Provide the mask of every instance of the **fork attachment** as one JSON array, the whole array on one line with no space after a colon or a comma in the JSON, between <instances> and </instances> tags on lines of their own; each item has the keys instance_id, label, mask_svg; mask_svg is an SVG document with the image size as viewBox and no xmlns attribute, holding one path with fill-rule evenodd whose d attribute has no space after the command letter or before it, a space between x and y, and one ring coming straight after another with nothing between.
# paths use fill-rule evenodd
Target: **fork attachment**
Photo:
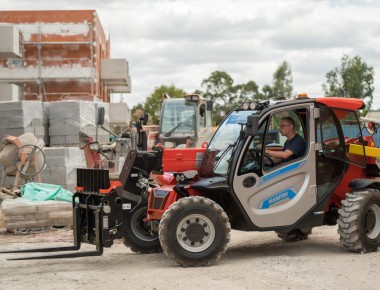
<instances>
[{"instance_id":1,"label":"fork attachment","mask_svg":"<svg viewBox=\"0 0 380 290\"><path fill-rule=\"evenodd\" d=\"M123 219L122 200L115 191L110 189L110 192L106 194L95 193L94 191L98 191L110 184L107 170L93 169L78 169L78 184L81 190L76 192L73 196L73 226L74 246L42 248L2 251L1 253L23 253L46 252L58 252L77 251L79 252L59 253L61 254L21 257L11 258L6 260L52 259L55 258L70 258L90 256L98 256L102 255L104 247L111 247L114 239L122 237L122 223ZM95 251L78 251L81 247L81 243L87 243L97 246ZM91 192L87 192L86 190L91 183ZM90 182L96 180L98 182Z\"/></svg>"}]
</instances>

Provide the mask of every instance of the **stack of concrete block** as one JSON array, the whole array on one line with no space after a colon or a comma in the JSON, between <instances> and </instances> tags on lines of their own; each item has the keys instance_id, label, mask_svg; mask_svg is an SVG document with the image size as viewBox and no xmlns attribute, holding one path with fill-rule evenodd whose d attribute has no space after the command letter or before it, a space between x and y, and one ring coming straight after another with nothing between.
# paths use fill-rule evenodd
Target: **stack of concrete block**
<instances>
[{"instance_id":1,"label":"stack of concrete block","mask_svg":"<svg viewBox=\"0 0 380 290\"><path fill-rule=\"evenodd\" d=\"M0 83L0 101L18 101L20 100L19 96L20 94L20 90L18 86L13 84Z\"/></svg>"},{"instance_id":2,"label":"stack of concrete block","mask_svg":"<svg viewBox=\"0 0 380 290\"><path fill-rule=\"evenodd\" d=\"M0 140L6 135L19 136L25 133L32 133L39 139L45 140L44 117L43 110L43 106L41 101L7 101L5 102L0 102Z\"/></svg>"},{"instance_id":3,"label":"stack of concrete block","mask_svg":"<svg viewBox=\"0 0 380 290\"><path fill-rule=\"evenodd\" d=\"M46 183L60 185L65 189L66 189L74 193L77 181L76 168L86 168L86 163L84 153L84 151L78 147L48 147L44 149L46 167L41 173L41 179L43 183Z\"/></svg>"},{"instance_id":4,"label":"stack of concrete block","mask_svg":"<svg viewBox=\"0 0 380 290\"><path fill-rule=\"evenodd\" d=\"M109 134L100 128L97 129L96 123L98 107L105 107L105 127L108 126L108 103L97 103L86 101L62 101L60 102L53 102L49 104L49 129L50 145L56 146L59 145L66 145L75 146L79 145L79 131L82 131L95 139L97 134L97 139L101 144L109 141Z\"/></svg>"}]
</instances>

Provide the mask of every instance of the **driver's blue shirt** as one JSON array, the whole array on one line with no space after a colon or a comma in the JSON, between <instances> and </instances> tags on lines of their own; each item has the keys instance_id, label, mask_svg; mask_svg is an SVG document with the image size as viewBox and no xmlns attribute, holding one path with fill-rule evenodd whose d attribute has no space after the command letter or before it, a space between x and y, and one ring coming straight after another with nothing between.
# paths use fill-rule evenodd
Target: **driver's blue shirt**
<instances>
[{"instance_id":1,"label":"driver's blue shirt","mask_svg":"<svg viewBox=\"0 0 380 290\"><path fill-rule=\"evenodd\" d=\"M282 151L284 151L289 150L293 152L293 155L288 158L283 160L283 162L286 162L295 159L299 158L305 155L306 149L306 143L304 139L298 134L297 134L291 139L286 141L284 144Z\"/></svg>"}]
</instances>

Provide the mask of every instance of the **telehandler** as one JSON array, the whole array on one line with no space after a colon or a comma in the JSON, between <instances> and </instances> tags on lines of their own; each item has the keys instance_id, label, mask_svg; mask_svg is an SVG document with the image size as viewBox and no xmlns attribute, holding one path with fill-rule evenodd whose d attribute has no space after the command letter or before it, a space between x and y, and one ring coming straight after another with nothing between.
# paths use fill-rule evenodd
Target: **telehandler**
<instances>
[{"instance_id":1,"label":"telehandler","mask_svg":"<svg viewBox=\"0 0 380 290\"><path fill-rule=\"evenodd\" d=\"M209 142L213 135L212 115L213 105L212 101L204 99L201 95L195 94L190 94L186 95L182 98L170 98L166 93L163 101L160 114L159 128L154 141L153 141L155 145L160 144L166 148L174 148L178 147L195 148L200 147L205 142Z\"/></svg>"},{"instance_id":2,"label":"telehandler","mask_svg":"<svg viewBox=\"0 0 380 290\"><path fill-rule=\"evenodd\" d=\"M226 251L232 229L247 231L274 231L281 238L287 241L304 240L311 234L313 227L325 225L337 225L342 246L352 252L375 252L380 244L380 171L375 159L380 157L380 149L376 147L373 136L380 126L374 122L360 122L358 111L364 107L363 101L358 99L325 97L274 102L250 102L232 111L224 120L214 135L207 148L185 149L160 149L150 152L130 151L118 182L110 183L106 170L78 169L78 190L73 197L74 225L74 246L63 250L78 250L81 242L96 245L96 251L21 258L13 259L57 258L90 255L101 255L104 247L110 247L114 239L123 238L125 244L135 252L146 253L164 251L167 256L182 266L206 266L215 263ZM291 117L295 122L295 131L307 141L306 153L290 161L277 163L265 153L266 149L281 150L284 140L279 136L279 144L273 144L273 130L277 130L280 120L284 117ZM150 172L167 173L157 177L162 184L155 184L148 180ZM62 250L62 248L24 250L23 252ZM371 134L363 136L365 126ZM167 177L169 172L173 173L175 179Z\"/></svg>"}]
</instances>

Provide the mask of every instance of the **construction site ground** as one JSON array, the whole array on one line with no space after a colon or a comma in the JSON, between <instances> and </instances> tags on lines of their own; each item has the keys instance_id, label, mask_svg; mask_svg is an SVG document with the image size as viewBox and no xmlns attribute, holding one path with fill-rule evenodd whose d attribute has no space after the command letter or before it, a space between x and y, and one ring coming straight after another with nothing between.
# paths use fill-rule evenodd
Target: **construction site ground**
<instances>
[{"instance_id":1,"label":"construction site ground","mask_svg":"<svg viewBox=\"0 0 380 290\"><path fill-rule=\"evenodd\" d=\"M380 289L380 252L365 254L350 253L340 247L337 227L326 227L314 228L309 240L291 243L283 242L272 232L246 232L232 231L231 241L224 257L216 264L210 267L192 268L181 268L163 254L140 255L132 252L119 241L110 248L106 248L103 256L65 259L14 261L8 261L7 258L30 254L0 254L0 289L141 289L295 289ZM72 231L68 229L59 229L29 234L16 234L7 232L3 227L0 213L0 250L29 248L73 244ZM93 246L85 244L82 249L92 250Z\"/></svg>"}]
</instances>

